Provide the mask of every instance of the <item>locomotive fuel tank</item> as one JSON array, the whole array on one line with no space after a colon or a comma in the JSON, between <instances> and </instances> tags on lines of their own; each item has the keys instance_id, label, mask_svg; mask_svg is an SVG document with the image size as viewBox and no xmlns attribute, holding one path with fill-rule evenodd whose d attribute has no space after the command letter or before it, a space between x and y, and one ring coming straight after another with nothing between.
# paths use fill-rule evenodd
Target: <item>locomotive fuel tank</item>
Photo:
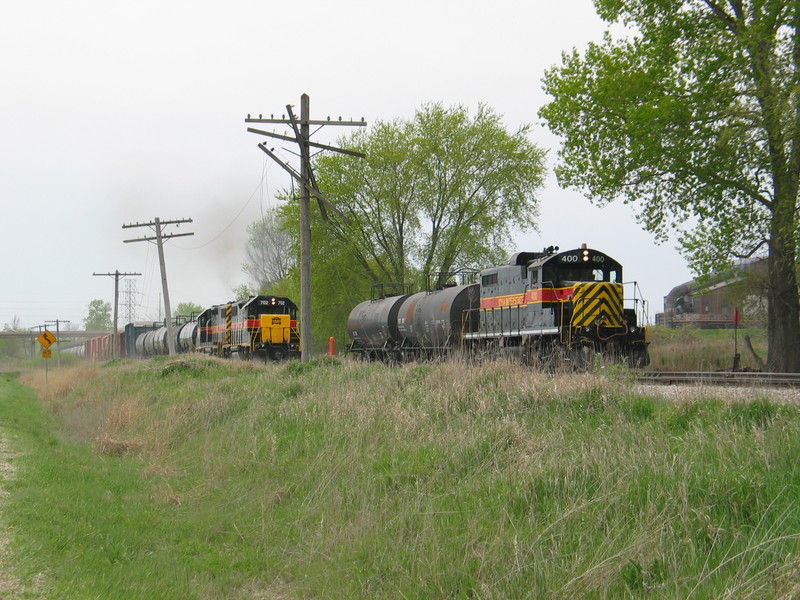
<instances>
[{"instance_id":1,"label":"locomotive fuel tank","mask_svg":"<svg viewBox=\"0 0 800 600\"><path fill-rule=\"evenodd\" d=\"M348 332L355 346L367 349L376 349L400 345L401 338L397 326L398 313L403 302L409 295L392 296L376 300L367 300L357 305L350 313L347 326Z\"/></svg>"},{"instance_id":2,"label":"locomotive fuel tank","mask_svg":"<svg viewBox=\"0 0 800 600\"><path fill-rule=\"evenodd\" d=\"M478 326L478 309L480 301L480 287L477 283L446 288L430 292L421 292L407 297L400 307L397 321L399 334L419 348L440 348L455 345L461 338L463 333L476 330Z\"/></svg>"}]
</instances>

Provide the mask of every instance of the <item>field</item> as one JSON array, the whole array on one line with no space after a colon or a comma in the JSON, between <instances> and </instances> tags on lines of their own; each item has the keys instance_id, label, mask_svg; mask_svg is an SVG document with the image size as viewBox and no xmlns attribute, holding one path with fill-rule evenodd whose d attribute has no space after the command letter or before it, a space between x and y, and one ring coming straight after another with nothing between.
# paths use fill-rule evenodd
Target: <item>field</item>
<instances>
[{"instance_id":1,"label":"field","mask_svg":"<svg viewBox=\"0 0 800 600\"><path fill-rule=\"evenodd\" d=\"M329 359L265 366L193 358L77 367L15 376L0 373L0 420L3 434L14 451L15 478L6 482L1 515L18 585L8 598L242 598L796 598L800 593L800 468L800 408L756 392L736 403L710 395L666 401L636 387L622 369L607 374L546 376L509 363L410 365L398 368Z\"/></svg>"}]
</instances>

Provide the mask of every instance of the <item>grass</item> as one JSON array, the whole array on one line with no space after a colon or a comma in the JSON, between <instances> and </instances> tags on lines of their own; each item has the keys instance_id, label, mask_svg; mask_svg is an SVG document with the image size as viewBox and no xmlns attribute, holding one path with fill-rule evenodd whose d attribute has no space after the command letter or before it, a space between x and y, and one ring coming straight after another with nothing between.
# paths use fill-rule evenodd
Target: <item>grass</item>
<instances>
[{"instance_id":1,"label":"grass","mask_svg":"<svg viewBox=\"0 0 800 600\"><path fill-rule=\"evenodd\" d=\"M800 509L796 500L800 483L800 410L757 397L740 404L713 398L673 403L642 395L624 379L590 375L549 377L507 363L410 365L398 368L330 360L265 366L191 358L50 372L47 386L40 374L26 375L25 383L40 390L41 401L13 378L0 379L0 415L16 449L24 453L3 514L12 530L17 570L29 594L63 598L689 598L792 598L800 594Z\"/></svg>"},{"instance_id":2,"label":"grass","mask_svg":"<svg viewBox=\"0 0 800 600\"><path fill-rule=\"evenodd\" d=\"M765 363L767 358L767 349L766 330L739 330L736 334L730 329L704 330L687 327L676 329L661 327L651 327L651 342L649 349L651 360L649 370L680 371L704 371L731 370L733 366L733 358L736 350L740 355L742 368L757 370L759 365L744 343L745 336L749 336L756 352Z\"/></svg>"}]
</instances>

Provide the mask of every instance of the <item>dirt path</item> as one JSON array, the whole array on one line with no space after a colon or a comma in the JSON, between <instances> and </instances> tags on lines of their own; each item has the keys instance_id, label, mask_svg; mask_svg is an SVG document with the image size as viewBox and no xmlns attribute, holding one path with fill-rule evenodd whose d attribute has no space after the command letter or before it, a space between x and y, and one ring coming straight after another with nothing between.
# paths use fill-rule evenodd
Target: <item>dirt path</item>
<instances>
[{"instance_id":1,"label":"dirt path","mask_svg":"<svg viewBox=\"0 0 800 600\"><path fill-rule=\"evenodd\" d=\"M0 600L12 600L20 598L23 590L19 581L10 571L9 543L13 534L12 526L3 517L3 506L8 495L4 485L6 481L13 479L16 475L16 468L14 460L19 454L10 449L5 432L0 428Z\"/></svg>"}]
</instances>

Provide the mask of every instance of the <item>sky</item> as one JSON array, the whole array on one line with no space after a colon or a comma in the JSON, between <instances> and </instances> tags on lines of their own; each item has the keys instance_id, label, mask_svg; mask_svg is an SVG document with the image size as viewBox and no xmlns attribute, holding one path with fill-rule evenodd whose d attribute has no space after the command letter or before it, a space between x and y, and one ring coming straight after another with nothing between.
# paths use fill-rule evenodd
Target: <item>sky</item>
<instances>
[{"instance_id":1,"label":"sky","mask_svg":"<svg viewBox=\"0 0 800 600\"><path fill-rule=\"evenodd\" d=\"M508 254L556 245L565 250L586 243L623 263L625 281L636 281L649 305L650 318L662 310L664 295L693 276L671 241L660 245L636 223L634 209L619 202L599 209L574 190L560 189L552 173L559 142L543 125L537 111L549 101L540 84L546 69L560 63L562 53L601 40L606 26L597 16L590 0L493 0L407 0L397 3L357 0L275 2L271 0L186 1L30 0L4 3L0 15L0 328L16 318L24 328L58 320L81 326L92 299L114 302L114 278L93 273L142 273L120 279L120 323L124 323L129 284L138 320L158 319L162 284L155 243L123 241L153 234L149 228L122 229L123 224L192 219L192 223L166 227L165 233L195 233L167 241L164 247L171 305L189 301L204 307L232 300L235 286L252 283L242 270L248 226L275 204L274 194L289 183L286 174L256 146L265 138L246 132L246 114L283 114L289 103L299 115L300 95L309 94L311 118L380 121L409 118L426 102L466 106L473 113L481 101L496 110L509 130L532 123L531 140L548 151L549 178L539 194L538 230L513 235ZM314 134L313 141L332 144L351 128L326 126ZM296 165L291 144L278 144L277 154Z\"/></svg>"}]
</instances>

